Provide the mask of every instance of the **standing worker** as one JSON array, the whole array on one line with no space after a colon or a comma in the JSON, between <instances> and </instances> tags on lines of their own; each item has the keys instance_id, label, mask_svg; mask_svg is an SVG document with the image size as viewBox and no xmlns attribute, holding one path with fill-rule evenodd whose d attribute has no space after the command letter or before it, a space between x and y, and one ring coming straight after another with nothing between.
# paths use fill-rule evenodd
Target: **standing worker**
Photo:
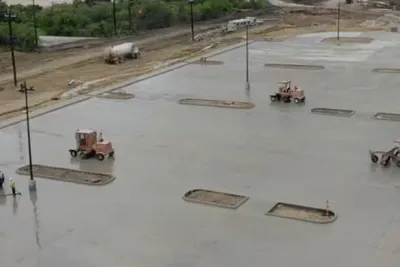
<instances>
[{"instance_id":1,"label":"standing worker","mask_svg":"<svg viewBox=\"0 0 400 267\"><path fill-rule=\"evenodd\" d=\"M3 172L1 170L0 173L0 189L4 188L3 187L3 183L5 182L5 176Z\"/></svg>"},{"instance_id":2,"label":"standing worker","mask_svg":"<svg viewBox=\"0 0 400 267\"><path fill-rule=\"evenodd\" d=\"M10 185L12 192L13 197L16 197L16 185L12 178L9 179Z\"/></svg>"}]
</instances>

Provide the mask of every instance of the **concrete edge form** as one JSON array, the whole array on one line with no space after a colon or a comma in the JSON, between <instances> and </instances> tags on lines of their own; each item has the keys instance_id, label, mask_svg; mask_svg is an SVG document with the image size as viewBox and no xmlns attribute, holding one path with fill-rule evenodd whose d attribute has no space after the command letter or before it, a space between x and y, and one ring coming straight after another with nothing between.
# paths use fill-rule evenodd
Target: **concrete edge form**
<instances>
[{"instance_id":1,"label":"concrete edge form","mask_svg":"<svg viewBox=\"0 0 400 267\"><path fill-rule=\"evenodd\" d=\"M250 198L247 196L234 194L216 191L204 189L194 189L187 191L182 197L185 201L193 203L201 204L218 207L231 209L235 210L237 209L246 202ZM243 198L243 199L233 206L231 205L227 205L205 201L197 200L189 198L189 196L193 193L198 191L202 191L211 192L238 197Z\"/></svg>"},{"instance_id":2,"label":"concrete edge form","mask_svg":"<svg viewBox=\"0 0 400 267\"><path fill-rule=\"evenodd\" d=\"M300 221L313 223L318 224L326 224L334 222L337 218L338 217L335 212L331 211L333 210L328 210L329 216L330 219L325 221L319 221L315 220L298 218L290 216L286 216L272 213L278 206L279 205L284 204L282 205L290 206L296 208L302 209L315 210L323 213L327 211L324 209L317 208L306 206L299 205L288 203L281 202L277 202L269 211L264 214L268 216L273 216L275 217L289 219Z\"/></svg>"},{"instance_id":3,"label":"concrete edge form","mask_svg":"<svg viewBox=\"0 0 400 267\"><path fill-rule=\"evenodd\" d=\"M102 181L98 183L92 183L84 181L75 180L62 178L56 176L46 175L38 175L36 174L35 176L40 178L54 180L72 183L89 185L94 186L101 186L106 185L110 183L116 179L115 176L108 174L94 172L84 171L77 170L59 167L55 167L43 165L35 164L31 167L39 166L40 167L61 169L67 171L71 171L81 173L85 173L97 175L108 176L108 179ZM17 174L22 175L28 176L30 175L29 171L21 170L23 168L28 166L30 165L25 165L23 166L18 168L16 171Z\"/></svg>"},{"instance_id":4,"label":"concrete edge form","mask_svg":"<svg viewBox=\"0 0 400 267\"><path fill-rule=\"evenodd\" d=\"M186 62L183 60L164 69L137 77L135 79L123 82L122 84L118 84L102 90L100 89L92 93L98 93L111 92L136 83L152 78L156 77L161 75L181 68L186 66L190 64L195 60L199 60L200 56L192 60ZM52 112L90 99L95 96L77 96L77 97L70 99L46 108L41 108L35 111L30 112L32 118L38 117ZM206 57L212 57L220 55L231 51L237 49L246 45L246 42L241 42L238 44L236 44L223 49L218 50L213 53L211 53ZM6 128L17 124L25 120L25 115L21 115L4 121L5 122L0 122L0 129ZM249 45L258 41L248 41Z\"/></svg>"},{"instance_id":5,"label":"concrete edge form","mask_svg":"<svg viewBox=\"0 0 400 267\"><path fill-rule=\"evenodd\" d=\"M354 115L356 111L354 110L341 109L325 108L313 108L310 110L312 114L323 115L341 117L350 117ZM328 111L337 112L336 114L332 113L328 113L330 112Z\"/></svg>"},{"instance_id":6,"label":"concrete edge form","mask_svg":"<svg viewBox=\"0 0 400 267\"><path fill-rule=\"evenodd\" d=\"M313 70L321 70L325 69L325 67L321 65L310 65L294 64L276 63L268 63L263 65L265 66L263 67L277 68L292 69L296 69Z\"/></svg>"},{"instance_id":7,"label":"concrete edge form","mask_svg":"<svg viewBox=\"0 0 400 267\"><path fill-rule=\"evenodd\" d=\"M189 98L179 99L178 103L182 105L206 106L222 108L241 109L251 109L255 107L255 104L249 102L235 101L214 100L206 99ZM197 103L195 102L198 101ZM204 102L209 102L207 103Z\"/></svg>"}]
</instances>

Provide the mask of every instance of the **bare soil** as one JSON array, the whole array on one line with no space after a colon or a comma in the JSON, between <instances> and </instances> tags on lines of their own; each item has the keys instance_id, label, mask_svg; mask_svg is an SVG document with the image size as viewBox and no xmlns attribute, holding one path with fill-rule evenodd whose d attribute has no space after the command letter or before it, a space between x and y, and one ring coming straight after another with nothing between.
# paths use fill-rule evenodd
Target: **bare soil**
<instances>
[{"instance_id":1,"label":"bare soil","mask_svg":"<svg viewBox=\"0 0 400 267\"><path fill-rule=\"evenodd\" d=\"M269 214L295 219L305 220L319 222L323 222L331 220L331 217L327 216L326 217L326 212L323 210L312 208L292 206L291 205L279 204L279 205L275 207L272 211L269 212Z\"/></svg>"},{"instance_id":2,"label":"bare soil","mask_svg":"<svg viewBox=\"0 0 400 267\"><path fill-rule=\"evenodd\" d=\"M339 37L340 43L359 43L366 44L371 42L375 39L372 38L364 37ZM325 42L334 43L338 42L337 37L328 37L330 38L325 38L320 42Z\"/></svg>"},{"instance_id":3,"label":"bare soil","mask_svg":"<svg viewBox=\"0 0 400 267\"><path fill-rule=\"evenodd\" d=\"M95 96L101 98L116 99L125 100L130 99L135 97L135 95L133 94L122 92L108 92L103 94L97 95Z\"/></svg>"},{"instance_id":4,"label":"bare soil","mask_svg":"<svg viewBox=\"0 0 400 267\"><path fill-rule=\"evenodd\" d=\"M345 117L349 117L353 115L356 112L353 110L335 109L327 108L314 108L310 110L312 111L310 112L323 115L341 116Z\"/></svg>"},{"instance_id":5,"label":"bare soil","mask_svg":"<svg viewBox=\"0 0 400 267\"><path fill-rule=\"evenodd\" d=\"M400 121L400 114L398 113L385 113L379 112L374 115L374 118L382 120L396 121Z\"/></svg>"},{"instance_id":6,"label":"bare soil","mask_svg":"<svg viewBox=\"0 0 400 267\"><path fill-rule=\"evenodd\" d=\"M223 61L209 60L207 59L206 61L200 60L195 61L191 64L207 65L223 65L224 63Z\"/></svg>"},{"instance_id":7,"label":"bare soil","mask_svg":"<svg viewBox=\"0 0 400 267\"><path fill-rule=\"evenodd\" d=\"M68 182L72 182L84 184L95 185L103 185L108 183L114 180L115 178L108 174L88 172L82 171L63 168L55 167L40 165L33 165L33 169L32 167L34 177L38 177L42 178L58 180ZM29 175L29 165L21 167L16 171L20 174L25 175Z\"/></svg>"},{"instance_id":8,"label":"bare soil","mask_svg":"<svg viewBox=\"0 0 400 267\"><path fill-rule=\"evenodd\" d=\"M207 204L216 204L229 206L234 207L236 206L244 200L247 198L243 196L219 192L206 190L193 190L190 194L185 196L189 199L200 202L203 202Z\"/></svg>"},{"instance_id":9,"label":"bare soil","mask_svg":"<svg viewBox=\"0 0 400 267\"><path fill-rule=\"evenodd\" d=\"M290 64L279 64L269 63L264 65L266 67L278 68L293 69L297 69L314 70L320 70L325 69L325 67L321 65L308 65Z\"/></svg>"},{"instance_id":10,"label":"bare soil","mask_svg":"<svg viewBox=\"0 0 400 267\"><path fill-rule=\"evenodd\" d=\"M400 69L396 68L376 68L372 70L372 72L385 73L394 73L398 74L400 73Z\"/></svg>"},{"instance_id":11,"label":"bare soil","mask_svg":"<svg viewBox=\"0 0 400 267\"><path fill-rule=\"evenodd\" d=\"M254 104L248 102L230 101L217 100L199 99L190 98L186 99L180 99L179 104L189 105L206 106L217 107L230 108L249 109L254 107Z\"/></svg>"}]
</instances>

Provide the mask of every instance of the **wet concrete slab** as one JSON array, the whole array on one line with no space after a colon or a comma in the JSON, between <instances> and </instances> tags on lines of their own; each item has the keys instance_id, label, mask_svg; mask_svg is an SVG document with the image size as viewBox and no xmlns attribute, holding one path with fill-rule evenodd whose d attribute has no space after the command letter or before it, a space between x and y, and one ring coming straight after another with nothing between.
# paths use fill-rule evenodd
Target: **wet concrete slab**
<instances>
[{"instance_id":1,"label":"wet concrete slab","mask_svg":"<svg viewBox=\"0 0 400 267\"><path fill-rule=\"evenodd\" d=\"M399 35L392 33L362 33L376 39L369 44L347 44L340 47L310 41L327 37L305 36L279 43L257 42L250 45L250 62L251 100L257 106L249 111L178 105L178 99L189 97L238 101L248 101L245 91L245 51L244 47L210 58L226 62L219 66L203 66L195 64L125 87L124 91L135 94L135 98L123 101L95 98L37 117L31 121L34 163L115 174L116 181L104 187L94 187L37 179L37 197L28 195L28 177L15 175L14 170L27 163L26 126L22 123L0 130L1 166L6 175L12 175L22 196L14 201L10 198L0 200L0 259L3 266L32 267L74 266L78 267L127 266L235 266L271 264L275 266L344 266L387 267L398 266L400 259L398 232L400 225L399 204L400 169L396 167L384 169L370 165L368 148L378 149L391 148L392 142L399 134L400 123L370 119L377 112L398 112L398 74L371 73L371 68L396 66L392 52L398 50ZM74 146L74 131L79 128L93 128L103 132L104 139L112 140L116 153L114 161L71 161L67 150ZM273 203L284 202L323 208L327 199L339 219L332 224L322 226L264 216ZM182 200L181 195L193 188L204 188L250 196L249 201L235 211L191 204ZM289 79L306 91L306 105L284 104L270 104L269 95L277 90L277 81ZM309 110L316 107L352 109L357 111L351 118L314 115ZM326 68L320 71L264 68L267 62L322 65ZM382 39L385 45L373 43Z\"/></svg>"}]
</instances>

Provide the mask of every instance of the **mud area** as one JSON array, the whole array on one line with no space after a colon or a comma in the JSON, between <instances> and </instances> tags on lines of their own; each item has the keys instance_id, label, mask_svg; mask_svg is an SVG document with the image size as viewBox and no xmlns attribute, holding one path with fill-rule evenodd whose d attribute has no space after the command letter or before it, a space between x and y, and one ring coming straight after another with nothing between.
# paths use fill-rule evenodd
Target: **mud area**
<instances>
[{"instance_id":1,"label":"mud area","mask_svg":"<svg viewBox=\"0 0 400 267\"><path fill-rule=\"evenodd\" d=\"M400 69L396 68L375 68L371 71L373 72L380 73L391 73L400 74Z\"/></svg>"},{"instance_id":2,"label":"mud area","mask_svg":"<svg viewBox=\"0 0 400 267\"><path fill-rule=\"evenodd\" d=\"M116 99L125 100L134 98L135 96L134 94L123 92L108 92L98 95L96 95L96 97L101 98L112 99Z\"/></svg>"},{"instance_id":3,"label":"mud area","mask_svg":"<svg viewBox=\"0 0 400 267\"><path fill-rule=\"evenodd\" d=\"M320 41L322 43L338 43L336 42L345 43L364 44L372 43L371 42L375 39L368 37L340 37L338 41L337 37L327 37L329 38L325 38Z\"/></svg>"},{"instance_id":4,"label":"mud area","mask_svg":"<svg viewBox=\"0 0 400 267\"><path fill-rule=\"evenodd\" d=\"M269 64L265 64L264 67L275 68L294 69L313 70L321 70L325 69L325 67L321 65L309 65L293 64L289 64L271 63L267 63Z\"/></svg>"},{"instance_id":5,"label":"mud area","mask_svg":"<svg viewBox=\"0 0 400 267\"><path fill-rule=\"evenodd\" d=\"M355 112L355 110L336 109L326 108L313 108L312 110L311 108L311 113L312 113L320 115L341 116L342 117L351 117Z\"/></svg>"},{"instance_id":6,"label":"mud area","mask_svg":"<svg viewBox=\"0 0 400 267\"><path fill-rule=\"evenodd\" d=\"M400 114L398 113L385 113L379 112L374 115L375 120L376 119L381 120L396 121L400 121Z\"/></svg>"},{"instance_id":7,"label":"mud area","mask_svg":"<svg viewBox=\"0 0 400 267\"><path fill-rule=\"evenodd\" d=\"M193 189L195 190L188 191L183 197L184 200L191 202L210 205L227 208L236 209L242 205L242 204L248 200L247 196L238 195L214 191L201 189Z\"/></svg>"},{"instance_id":8,"label":"mud area","mask_svg":"<svg viewBox=\"0 0 400 267\"><path fill-rule=\"evenodd\" d=\"M285 218L293 219L310 222L319 223L328 223L332 222L336 219L336 215L332 211L328 210L321 209L303 206L301 206L285 203L277 203L273 208L266 213L266 215L275 216Z\"/></svg>"},{"instance_id":9,"label":"mud area","mask_svg":"<svg viewBox=\"0 0 400 267\"><path fill-rule=\"evenodd\" d=\"M62 181L82 184L91 185L104 185L109 183L115 179L115 177L108 174L89 172L63 168L47 166L43 165L33 165L32 171L35 178L37 177ZM23 175L30 175L29 165L18 168L16 173Z\"/></svg>"},{"instance_id":10,"label":"mud area","mask_svg":"<svg viewBox=\"0 0 400 267\"><path fill-rule=\"evenodd\" d=\"M249 109L254 108L255 104L248 102L233 101L215 100L201 99L191 98L185 98L187 99L182 99L177 102L180 104L185 105L206 106L217 107L224 108L245 109Z\"/></svg>"}]
</instances>

